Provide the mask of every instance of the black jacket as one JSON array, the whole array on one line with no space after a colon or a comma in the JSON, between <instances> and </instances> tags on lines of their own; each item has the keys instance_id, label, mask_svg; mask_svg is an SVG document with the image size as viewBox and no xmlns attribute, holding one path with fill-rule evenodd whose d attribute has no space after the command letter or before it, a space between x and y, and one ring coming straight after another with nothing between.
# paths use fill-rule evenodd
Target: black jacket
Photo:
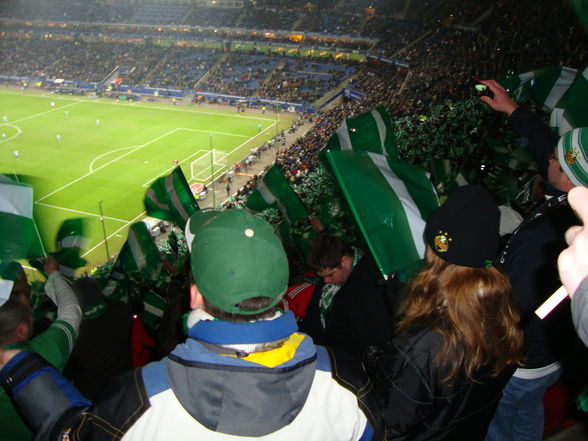
<instances>
[{"instance_id":1,"label":"black jacket","mask_svg":"<svg viewBox=\"0 0 588 441\"><path fill-rule=\"evenodd\" d=\"M376 372L374 378L376 389L381 395L385 423L389 439L397 440L430 441L480 441L484 440L488 426L493 416L503 388L514 371L514 367L506 369L498 377L492 377L487 373L488 369L483 369L476 373L475 377L478 382L471 381L462 373L453 377L447 382L442 381L449 373L449 368L439 368L435 362L435 358L441 349L443 342L441 334L430 327L420 327L402 331L396 336L387 350L376 363Z\"/></svg>"},{"instance_id":2,"label":"black jacket","mask_svg":"<svg viewBox=\"0 0 588 441\"><path fill-rule=\"evenodd\" d=\"M393 323L388 299L390 295L390 289L383 279L380 271L370 253L366 252L358 262L345 283L335 295L331 309L326 318L326 329L322 328L320 319L319 302L323 284L318 285L310 302L304 319L300 326L301 331L310 335L317 344L337 348L358 356L370 345L382 345L391 338Z\"/></svg>"},{"instance_id":3,"label":"black jacket","mask_svg":"<svg viewBox=\"0 0 588 441\"><path fill-rule=\"evenodd\" d=\"M567 229L578 222L571 208L565 202L543 212L541 216L523 224L510 239L504 254L503 269L508 276L512 285L515 301L520 309L525 330L527 351L524 368L539 368L558 361L565 353L574 337L569 301L561 305L542 321L533 312L561 285L557 270L557 257L566 246L564 234ZM557 143L558 137L539 117L524 106L519 106L508 120L520 137L521 142L535 157L541 173L546 178L548 163L548 158ZM558 196L557 189L547 188L547 193L553 196Z\"/></svg>"}]
</instances>

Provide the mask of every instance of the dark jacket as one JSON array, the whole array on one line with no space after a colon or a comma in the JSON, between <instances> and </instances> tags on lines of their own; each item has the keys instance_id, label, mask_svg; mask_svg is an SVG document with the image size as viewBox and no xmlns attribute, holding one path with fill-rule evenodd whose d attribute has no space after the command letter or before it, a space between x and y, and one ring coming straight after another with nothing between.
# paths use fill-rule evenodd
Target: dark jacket
<instances>
[{"instance_id":1,"label":"dark jacket","mask_svg":"<svg viewBox=\"0 0 588 441\"><path fill-rule=\"evenodd\" d=\"M372 256L368 253L364 253L347 280L335 295L332 307L326 318L326 326L323 330L320 318L319 303L321 292L324 284L319 284L315 290L300 328L311 336L316 344L324 345L344 350L358 356L370 345L382 345L391 338L393 324L388 299L388 288Z\"/></svg>"},{"instance_id":2,"label":"dark jacket","mask_svg":"<svg viewBox=\"0 0 588 441\"><path fill-rule=\"evenodd\" d=\"M530 221L526 220L510 239L504 252L503 267L512 284L515 301L521 311L523 325L525 329L527 352L524 368L539 368L558 361L563 355L574 337L569 302L561 305L542 321L534 315L534 310L560 286L556 263L558 255L566 246L564 234L569 227L578 223L577 219L567 203L562 203L542 212L540 216ZM509 118L509 122L520 137L519 140L533 155L543 176L547 177L548 159L557 143L558 137L541 118L524 106L519 106ZM563 194L556 189L547 187L545 192L553 197Z\"/></svg>"},{"instance_id":3,"label":"dark jacket","mask_svg":"<svg viewBox=\"0 0 588 441\"><path fill-rule=\"evenodd\" d=\"M514 367L505 370L498 377L492 377L488 374L489 369L483 369L476 373L475 377L478 382L471 381L462 373L455 375L448 381L443 381L450 369L437 366L435 358L442 348L443 342L441 334L430 327L420 327L402 331L397 335L384 355L380 356L376 368L379 374L375 375L376 390L380 392L383 405L384 419L389 439L421 441L469 441L484 440L488 426L493 416L503 388L514 371Z\"/></svg>"}]
</instances>

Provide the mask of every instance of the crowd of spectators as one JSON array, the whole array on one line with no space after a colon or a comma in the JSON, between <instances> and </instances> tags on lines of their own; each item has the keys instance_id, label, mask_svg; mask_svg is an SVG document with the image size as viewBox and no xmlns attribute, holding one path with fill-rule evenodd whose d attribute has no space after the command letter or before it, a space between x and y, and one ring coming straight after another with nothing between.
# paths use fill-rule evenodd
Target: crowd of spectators
<instances>
[{"instance_id":1,"label":"crowd of spectators","mask_svg":"<svg viewBox=\"0 0 588 441\"><path fill-rule=\"evenodd\" d=\"M257 55L249 55L233 53L227 55L223 61L215 66L209 73L204 81L198 85L198 90L202 91L241 96L251 96L257 91L261 84L271 73L280 60L276 58Z\"/></svg>"},{"instance_id":2,"label":"crowd of spectators","mask_svg":"<svg viewBox=\"0 0 588 441\"><path fill-rule=\"evenodd\" d=\"M82 39L0 38L0 74L55 77L99 82L116 66L133 66L128 82L161 87L195 88L199 90L311 104L347 79L349 88L362 94L363 99L344 100L313 115L301 115L298 124L312 123L312 128L287 148L277 148L276 163L292 184L298 185L318 166L318 154L343 119L363 113L383 103L394 120L407 116L424 117L437 106L472 98L474 84L481 78L495 77L509 70L520 72L558 63L581 68L588 60L586 36L577 25L570 27L571 14L565 10L545 16L547 9L530 0L521 0L517 2L484 0L479 2L416 0L391 7L394 14L405 12L404 18L378 17L368 21L369 34L382 40L373 50L379 55L398 58L407 62L409 67L402 67L382 61L369 61L360 66L316 62L299 58L282 58L176 46L166 47L153 44L124 44L112 42L89 42ZM334 10L335 1L328 0L320 4L320 14L313 14L295 1L291 5L303 18L303 29L338 33L338 29L360 28L361 10L327 19ZM234 25L255 23L282 26L284 14L276 9L284 2L268 0L258 2L263 13L256 9L248 10ZM255 176L236 193L235 203L243 203L260 180ZM355 4L358 9L369 6L368 1ZM210 17L202 17L201 23L214 22ZM350 2L339 2L338 7L345 6ZM207 79L196 85L205 74ZM347 16L348 22L337 21Z\"/></svg>"}]
</instances>

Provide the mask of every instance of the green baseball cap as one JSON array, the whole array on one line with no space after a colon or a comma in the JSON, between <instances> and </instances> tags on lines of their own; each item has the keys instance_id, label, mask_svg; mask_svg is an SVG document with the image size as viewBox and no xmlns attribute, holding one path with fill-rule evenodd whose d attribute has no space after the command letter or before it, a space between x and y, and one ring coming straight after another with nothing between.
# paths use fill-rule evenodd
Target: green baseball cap
<instances>
[{"instance_id":1,"label":"green baseball cap","mask_svg":"<svg viewBox=\"0 0 588 441\"><path fill-rule=\"evenodd\" d=\"M185 229L186 237L191 256L191 267L194 280L204 298L213 305L225 312L243 314L255 314L270 309L280 301L287 288L289 272L287 258L280 240L270 224L242 209L228 209L226 210L201 210L190 217ZM268 297L274 300L269 306L256 311L244 310L236 305L242 301L254 297Z\"/></svg>"},{"instance_id":2,"label":"green baseball cap","mask_svg":"<svg viewBox=\"0 0 588 441\"><path fill-rule=\"evenodd\" d=\"M588 127L572 129L567 132L559 139L557 147L558 160L563 171L573 184L577 186L588 186Z\"/></svg>"}]
</instances>

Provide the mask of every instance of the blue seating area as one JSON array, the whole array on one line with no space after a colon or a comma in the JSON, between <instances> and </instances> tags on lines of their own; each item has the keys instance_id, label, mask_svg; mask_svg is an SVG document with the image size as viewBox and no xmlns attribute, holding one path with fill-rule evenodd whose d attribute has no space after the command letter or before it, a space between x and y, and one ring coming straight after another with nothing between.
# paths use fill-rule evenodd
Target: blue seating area
<instances>
[{"instance_id":1,"label":"blue seating area","mask_svg":"<svg viewBox=\"0 0 588 441\"><path fill-rule=\"evenodd\" d=\"M236 8L229 8L225 9L217 8L212 8L199 7L192 9L189 15L184 22L185 24L193 26L218 27L231 27L235 25L242 12L242 9Z\"/></svg>"},{"instance_id":2,"label":"blue seating area","mask_svg":"<svg viewBox=\"0 0 588 441\"><path fill-rule=\"evenodd\" d=\"M223 64L212 71L207 79L199 88L200 90L244 96L252 96L259 88L264 80L280 61L280 59L259 55L248 55L230 54Z\"/></svg>"},{"instance_id":3,"label":"blue seating area","mask_svg":"<svg viewBox=\"0 0 588 441\"><path fill-rule=\"evenodd\" d=\"M280 9L274 10L255 8L247 8L243 17L240 22L240 27L256 29L283 30L290 30L299 16L299 12L288 9Z\"/></svg>"},{"instance_id":4,"label":"blue seating area","mask_svg":"<svg viewBox=\"0 0 588 441\"><path fill-rule=\"evenodd\" d=\"M177 24L182 23L184 17L189 11L190 7L187 5L175 5L167 4L163 5L153 4L144 4L131 20L138 23L167 24Z\"/></svg>"},{"instance_id":5,"label":"blue seating area","mask_svg":"<svg viewBox=\"0 0 588 441\"><path fill-rule=\"evenodd\" d=\"M153 87L170 87L184 89L192 89L195 85L204 75L218 60L220 54L203 49L177 47L167 49L165 61L159 65L151 74L149 83Z\"/></svg>"}]
</instances>

